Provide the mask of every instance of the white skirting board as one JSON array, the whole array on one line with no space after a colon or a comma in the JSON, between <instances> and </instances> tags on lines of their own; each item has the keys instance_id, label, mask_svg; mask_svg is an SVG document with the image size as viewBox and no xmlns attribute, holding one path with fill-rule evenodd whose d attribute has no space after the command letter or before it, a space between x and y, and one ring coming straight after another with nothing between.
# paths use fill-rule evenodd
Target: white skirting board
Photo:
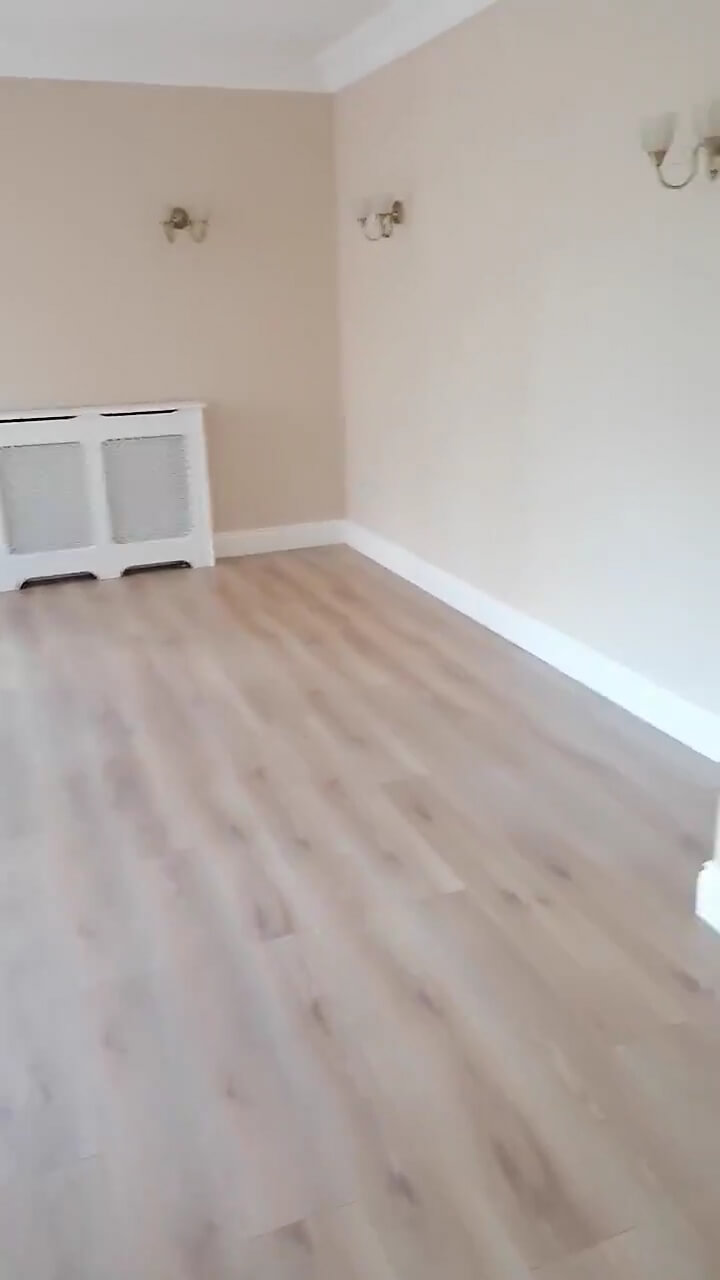
<instances>
[{"instance_id":1,"label":"white skirting board","mask_svg":"<svg viewBox=\"0 0 720 1280\"><path fill-rule=\"evenodd\" d=\"M713 861L706 864L700 874L697 892L697 915L714 929L720 933L720 862Z\"/></svg>"},{"instance_id":2,"label":"white skirting board","mask_svg":"<svg viewBox=\"0 0 720 1280\"><path fill-rule=\"evenodd\" d=\"M344 543L622 708L713 761L720 762L720 716L687 701L576 640L490 596L453 575L434 566L408 550L351 521L333 520L215 534L215 549L218 559L339 544Z\"/></svg>"},{"instance_id":3,"label":"white skirting board","mask_svg":"<svg viewBox=\"0 0 720 1280\"><path fill-rule=\"evenodd\" d=\"M255 554L332 545L344 543L379 564L644 721L714 761L720 761L720 716L690 703L574 639L510 607L377 534L349 521L335 520L297 525L217 534L214 546L218 557L246 556ZM720 933L720 861L711 861L701 871L697 891L697 916Z\"/></svg>"},{"instance_id":4,"label":"white skirting board","mask_svg":"<svg viewBox=\"0 0 720 1280\"><path fill-rule=\"evenodd\" d=\"M234 558L266 553L335 545L345 541L345 521L337 519L291 525L215 533L215 553L218 558Z\"/></svg>"},{"instance_id":5,"label":"white skirting board","mask_svg":"<svg viewBox=\"0 0 720 1280\"><path fill-rule=\"evenodd\" d=\"M572 638L490 596L453 575L435 567L404 548L361 526L348 521L345 526L345 541L356 550L568 676L713 761L720 761L720 717L656 685L649 680Z\"/></svg>"}]
</instances>

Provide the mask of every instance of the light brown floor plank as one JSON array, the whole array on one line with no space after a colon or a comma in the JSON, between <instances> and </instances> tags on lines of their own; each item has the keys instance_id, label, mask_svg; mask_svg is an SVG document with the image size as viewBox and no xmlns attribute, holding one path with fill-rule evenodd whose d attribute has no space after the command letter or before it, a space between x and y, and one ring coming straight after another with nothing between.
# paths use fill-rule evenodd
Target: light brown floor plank
<instances>
[{"instance_id":1,"label":"light brown floor plank","mask_svg":"<svg viewBox=\"0 0 720 1280\"><path fill-rule=\"evenodd\" d=\"M40 589L0 599L0 1270L3 1280L331 1280L606 1280L717 1280L720 941L691 916L692 886L711 843L718 770L342 547L221 564L216 570Z\"/></svg>"}]
</instances>

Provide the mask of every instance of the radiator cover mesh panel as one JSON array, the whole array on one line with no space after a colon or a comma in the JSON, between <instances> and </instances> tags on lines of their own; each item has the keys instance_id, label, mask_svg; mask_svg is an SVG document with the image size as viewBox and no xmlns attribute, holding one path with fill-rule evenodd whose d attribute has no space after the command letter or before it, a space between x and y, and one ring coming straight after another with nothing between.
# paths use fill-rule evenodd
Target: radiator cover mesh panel
<instances>
[{"instance_id":1,"label":"radiator cover mesh panel","mask_svg":"<svg viewBox=\"0 0 720 1280\"><path fill-rule=\"evenodd\" d=\"M0 482L8 545L11 554L23 554L86 547L92 544L91 522L88 500L84 453L80 444L70 442L1 446L0 451Z\"/></svg>"},{"instance_id":2,"label":"radiator cover mesh panel","mask_svg":"<svg viewBox=\"0 0 720 1280\"><path fill-rule=\"evenodd\" d=\"M192 530L189 477L185 438L180 435L165 435L109 440L102 445L113 542L124 544L186 537Z\"/></svg>"}]
</instances>

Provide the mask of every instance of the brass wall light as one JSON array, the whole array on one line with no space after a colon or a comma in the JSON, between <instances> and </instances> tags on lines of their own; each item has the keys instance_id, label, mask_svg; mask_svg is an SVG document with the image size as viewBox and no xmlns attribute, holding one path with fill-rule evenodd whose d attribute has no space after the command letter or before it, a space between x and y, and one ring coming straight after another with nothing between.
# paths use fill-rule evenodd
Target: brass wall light
<instances>
[{"instance_id":1,"label":"brass wall light","mask_svg":"<svg viewBox=\"0 0 720 1280\"><path fill-rule=\"evenodd\" d=\"M170 212L167 218L162 224L166 237L173 244L178 234L187 230L195 243L202 243L207 237L209 223L207 219L203 220L193 219L185 208L176 205Z\"/></svg>"},{"instance_id":2,"label":"brass wall light","mask_svg":"<svg viewBox=\"0 0 720 1280\"><path fill-rule=\"evenodd\" d=\"M680 181L674 182L667 178L663 170L666 159L676 140L676 116L668 115L657 120L647 128L644 143L646 151L655 167L661 185L668 190L682 190L689 186L701 171L701 158L704 154L707 177L712 181L716 181L720 175L720 119L706 122L702 127L703 137L689 149L687 174ZM717 115L717 103L710 114Z\"/></svg>"},{"instance_id":3,"label":"brass wall light","mask_svg":"<svg viewBox=\"0 0 720 1280\"><path fill-rule=\"evenodd\" d=\"M366 239L373 242L391 238L397 226L403 225L405 218L405 207L402 201L397 200L392 203L389 209L372 213L358 218L358 222L362 229Z\"/></svg>"}]
</instances>

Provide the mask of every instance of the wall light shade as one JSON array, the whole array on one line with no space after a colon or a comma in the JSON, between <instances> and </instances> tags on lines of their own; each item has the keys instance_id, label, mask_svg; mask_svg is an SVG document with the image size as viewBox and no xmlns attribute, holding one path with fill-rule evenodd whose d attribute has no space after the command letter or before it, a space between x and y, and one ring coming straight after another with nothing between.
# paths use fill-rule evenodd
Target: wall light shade
<instances>
[{"instance_id":1,"label":"wall light shade","mask_svg":"<svg viewBox=\"0 0 720 1280\"><path fill-rule=\"evenodd\" d=\"M193 219L185 207L177 206L172 208L167 218L163 221L162 225L167 239L170 243L174 243L178 234L184 231L188 231L193 241L198 244L203 242L207 236L209 224L207 219L203 220Z\"/></svg>"}]
</instances>

